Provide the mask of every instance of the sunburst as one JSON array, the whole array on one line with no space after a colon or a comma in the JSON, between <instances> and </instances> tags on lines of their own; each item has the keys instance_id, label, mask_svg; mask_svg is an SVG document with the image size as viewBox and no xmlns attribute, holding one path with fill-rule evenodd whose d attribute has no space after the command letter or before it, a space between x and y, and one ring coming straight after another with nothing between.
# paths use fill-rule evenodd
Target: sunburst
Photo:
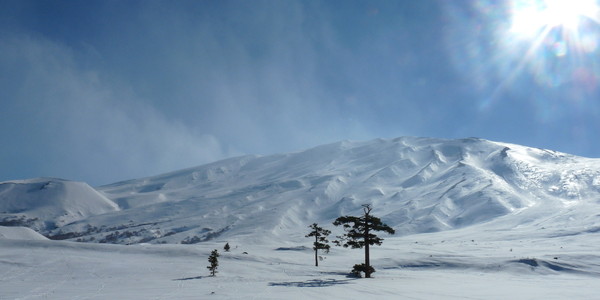
<instances>
[{"instance_id":1,"label":"sunburst","mask_svg":"<svg viewBox=\"0 0 600 300\"><path fill-rule=\"evenodd\" d=\"M524 72L532 75L537 84L548 87L557 87L580 80L581 74L590 77L585 80L597 82L597 70L591 68L588 62L594 61L600 37L598 29L598 15L600 10L597 0L579 0L575 1L561 0L516 0L511 2L510 9L510 23L503 39L504 52L507 57L512 57L515 64L495 93L502 90L513 83L515 78Z\"/></svg>"}]
</instances>

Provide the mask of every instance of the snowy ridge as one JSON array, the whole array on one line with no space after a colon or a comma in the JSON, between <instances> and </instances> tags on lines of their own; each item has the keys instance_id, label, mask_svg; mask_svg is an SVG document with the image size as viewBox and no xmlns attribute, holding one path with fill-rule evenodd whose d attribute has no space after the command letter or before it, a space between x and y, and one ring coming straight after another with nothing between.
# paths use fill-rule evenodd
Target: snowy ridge
<instances>
[{"instance_id":1,"label":"snowy ridge","mask_svg":"<svg viewBox=\"0 0 600 300\"><path fill-rule=\"evenodd\" d=\"M472 138L457 140L404 137L395 139L380 139L362 142L343 141L293 153L264 156L244 156L162 175L112 184L98 188L108 209L90 213L72 223L62 222L58 228L45 233L51 236L83 241L119 243L196 243L213 239L244 238L255 241L283 236L290 240L301 239L304 233L297 230L314 222L329 224L339 215L359 213L361 204L370 203L386 223L394 227L400 235L456 229L500 220L502 227L529 226L533 229L543 227L544 220L552 218L551 226L564 230L593 229L600 225L593 212L597 212L600 195L600 161L551 151Z\"/></svg>"}]
</instances>

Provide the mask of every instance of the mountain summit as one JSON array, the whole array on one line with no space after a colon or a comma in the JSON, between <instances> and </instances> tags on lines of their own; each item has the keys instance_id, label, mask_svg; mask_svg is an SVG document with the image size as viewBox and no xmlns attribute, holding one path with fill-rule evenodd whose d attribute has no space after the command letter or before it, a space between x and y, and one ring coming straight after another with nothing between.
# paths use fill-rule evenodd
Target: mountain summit
<instances>
[{"instance_id":1,"label":"mountain summit","mask_svg":"<svg viewBox=\"0 0 600 300\"><path fill-rule=\"evenodd\" d=\"M88 214L68 224L58 224L57 228L42 230L45 235L56 238L95 242L126 243L195 243L221 237L255 240L266 238L302 239L307 227L311 223L329 224L340 215L360 213L361 204L371 204L376 215L402 235L448 230L472 226L483 226L493 222L506 229L529 225L533 230L552 227L565 231L572 227L596 230L600 224L600 160L580 157L552 151L473 138L454 140L408 137L392 139L379 139L361 142L343 141L293 153L264 156L243 156L157 176L117 183L97 188L100 194L116 205ZM30 206L0 214L0 218L27 216L34 209ZM10 199L4 197L1 183L0 194L2 201L17 201L21 196L12 194ZM30 189L23 189L23 195L36 194Z\"/></svg>"}]
</instances>

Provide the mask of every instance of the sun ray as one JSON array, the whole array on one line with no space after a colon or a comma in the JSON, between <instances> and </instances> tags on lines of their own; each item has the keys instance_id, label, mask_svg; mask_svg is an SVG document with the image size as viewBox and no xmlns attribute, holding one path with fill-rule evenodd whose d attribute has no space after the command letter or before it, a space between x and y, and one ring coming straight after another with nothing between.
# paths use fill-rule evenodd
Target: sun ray
<instances>
[{"instance_id":1,"label":"sun ray","mask_svg":"<svg viewBox=\"0 0 600 300\"><path fill-rule=\"evenodd\" d=\"M585 57L598 49L598 30L590 30L590 23L597 25L599 8L597 1L593 0L567 1L563 0L540 0L536 1L512 1L512 22L509 32L513 37L515 44L529 44L525 54L514 53L517 61L517 67L510 72L499 86L500 90L514 80L517 75L529 68L533 76L543 84L554 86L572 80L572 73L579 67L588 67L584 65Z\"/></svg>"},{"instance_id":2,"label":"sun ray","mask_svg":"<svg viewBox=\"0 0 600 300\"><path fill-rule=\"evenodd\" d=\"M456 29L457 34L450 35L449 42L451 53L458 70L469 76L476 75L473 79L474 87L483 94L477 106L479 110L487 110L505 99L516 99L515 96L523 96L531 101L533 106L537 108L544 105L544 99L553 99L560 102L547 103L559 107L561 102L576 103L579 108L592 104L600 90L600 0L567 1L563 0L507 0L501 3L487 0L473 0L473 11L463 10L453 5L449 5L449 12L457 26L450 29ZM464 22L465 15L472 12L477 14L479 22ZM459 41L465 43L457 47Z\"/></svg>"},{"instance_id":3,"label":"sun ray","mask_svg":"<svg viewBox=\"0 0 600 300\"><path fill-rule=\"evenodd\" d=\"M518 60L516 65L514 69L506 75L504 79L500 83L493 91L491 95L492 101L498 97L502 91L506 89L511 83L515 81L516 77L524 71L527 67L529 62L534 59L538 50L542 45L544 40L547 37L551 30L551 28L545 28L541 33L537 35L535 39L527 50L525 54Z\"/></svg>"}]
</instances>

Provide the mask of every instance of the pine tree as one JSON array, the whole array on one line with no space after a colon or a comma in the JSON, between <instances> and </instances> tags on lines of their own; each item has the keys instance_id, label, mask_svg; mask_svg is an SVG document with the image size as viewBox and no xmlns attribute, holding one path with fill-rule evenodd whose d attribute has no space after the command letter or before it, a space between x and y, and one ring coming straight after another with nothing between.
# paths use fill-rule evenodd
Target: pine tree
<instances>
[{"instance_id":1,"label":"pine tree","mask_svg":"<svg viewBox=\"0 0 600 300\"><path fill-rule=\"evenodd\" d=\"M330 231L319 227L317 223L314 223L308 227L311 228L311 232L304 237L315 237L315 240L313 244L313 249L315 252L315 266L318 266L318 250L321 249L328 253L330 249L330 245L328 245L328 241L327 236L332 232Z\"/></svg>"},{"instance_id":2,"label":"pine tree","mask_svg":"<svg viewBox=\"0 0 600 300\"><path fill-rule=\"evenodd\" d=\"M355 265L353 272L358 270L359 275L360 271L364 272L366 278L370 278L371 273L375 272L374 268L370 266L370 246L382 244L383 239L372 233L375 231L383 231L391 234L395 233L394 229L383 223L382 223L380 219L371 215L372 207L366 203L363 207L364 215L359 217L351 216L343 216L336 219L333 224L336 226L342 225L346 233L344 235L336 237L340 240L333 241L337 246L350 247L354 249L365 247L365 263L360 265Z\"/></svg>"},{"instance_id":3,"label":"pine tree","mask_svg":"<svg viewBox=\"0 0 600 300\"><path fill-rule=\"evenodd\" d=\"M227 252L231 251L230 250L230 246L228 242L227 242L224 247L224 251Z\"/></svg>"},{"instance_id":4,"label":"pine tree","mask_svg":"<svg viewBox=\"0 0 600 300\"><path fill-rule=\"evenodd\" d=\"M215 276L218 265L219 265L218 260L219 254L217 250L218 249L216 249L212 251L208 259L208 260L210 264L207 268L211 272L211 276Z\"/></svg>"}]
</instances>

